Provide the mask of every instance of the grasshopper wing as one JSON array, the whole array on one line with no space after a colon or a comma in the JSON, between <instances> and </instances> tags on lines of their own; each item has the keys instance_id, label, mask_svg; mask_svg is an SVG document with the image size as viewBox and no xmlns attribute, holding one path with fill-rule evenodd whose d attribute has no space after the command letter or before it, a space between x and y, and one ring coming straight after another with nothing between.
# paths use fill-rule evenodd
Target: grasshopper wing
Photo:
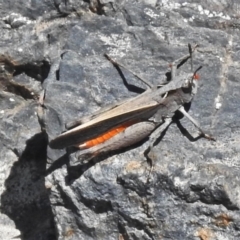
<instances>
[{"instance_id":1,"label":"grasshopper wing","mask_svg":"<svg viewBox=\"0 0 240 240\"><path fill-rule=\"evenodd\" d=\"M156 109L159 104L159 102L153 100L151 101L146 101L146 99L141 97L144 93L134 98L124 102L124 103L113 108L98 115L94 118L84 123L61 134L54 139L49 144L51 148L59 149L79 144L89 140L96 137L101 134L123 123L130 121L139 121L150 118L156 110Z\"/></svg>"}]
</instances>

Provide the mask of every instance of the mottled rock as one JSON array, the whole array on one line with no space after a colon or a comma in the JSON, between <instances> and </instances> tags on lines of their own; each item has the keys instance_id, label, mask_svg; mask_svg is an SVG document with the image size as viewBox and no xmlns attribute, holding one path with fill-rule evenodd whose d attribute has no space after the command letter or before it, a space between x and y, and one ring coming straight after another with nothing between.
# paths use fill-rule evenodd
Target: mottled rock
<instances>
[{"instance_id":1,"label":"mottled rock","mask_svg":"<svg viewBox=\"0 0 240 240\"><path fill-rule=\"evenodd\" d=\"M0 227L1 239L19 238L24 239L199 239L239 239L239 195L240 189L239 174L240 160L239 149L240 105L239 80L239 14L240 4L236 1L183 1L179 0L159 1L122 1L57 1L51 2L35 1L2 2L1 15L0 97L1 175L1 204ZM71 165L72 154L71 149L54 150L48 146L48 142L63 131L66 123L92 113L104 107L137 95L145 86L126 70L121 69L129 85L124 84L123 80L116 69L102 54L106 53L157 86L165 80L165 75L169 70L169 63L187 53L187 43L200 44L193 60L194 68L202 65L199 90L192 103L189 112L217 141L213 142L197 138L198 134L194 126L185 117L172 124L162 136L149 154L154 161L154 169L147 183L150 167L143 152L148 148L148 139L134 146L101 156L86 164ZM186 71L190 71L190 63L184 65ZM46 98L40 100L44 90Z\"/></svg>"}]
</instances>

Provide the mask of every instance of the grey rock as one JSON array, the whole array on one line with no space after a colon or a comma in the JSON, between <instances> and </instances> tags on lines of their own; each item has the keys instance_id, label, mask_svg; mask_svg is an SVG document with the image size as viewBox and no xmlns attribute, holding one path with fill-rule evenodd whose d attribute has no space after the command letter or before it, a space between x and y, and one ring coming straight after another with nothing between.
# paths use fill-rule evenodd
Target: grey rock
<instances>
[{"instance_id":1,"label":"grey rock","mask_svg":"<svg viewBox=\"0 0 240 240\"><path fill-rule=\"evenodd\" d=\"M240 162L239 131L240 127L239 58L239 12L240 4L236 1L185 1L179 0L159 1L35 1L1 2L1 10L0 102L1 172L0 176L1 202L0 227L1 239L9 239L15 237L22 239L182 239L190 240L207 239L239 239L240 206L239 195L240 189L239 174ZM129 85L127 89L117 70L102 55L106 53L155 85L164 82L169 63L187 53L187 43L200 44L198 51L194 56L194 67L202 66L199 90L192 103L189 113L200 122L201 126L216 138L217 142L211 142L204 139L193 139L199 134L188 120L184 118L170 126L149 154L154 161L154 169L147 183L147 179L150 167L146 160L144 153L148 145L148 139L132 147L102 156L84 165L71 166L72 149L55 150L48 147L48 142L63 131L67 122L89 115L103 107L137 95L145 86L126 70L122 71ZM42 103L38 98L45 90L45 98ZM185 71L191 70L189 64L185 64Z\"/></svg>"}]
</instances>

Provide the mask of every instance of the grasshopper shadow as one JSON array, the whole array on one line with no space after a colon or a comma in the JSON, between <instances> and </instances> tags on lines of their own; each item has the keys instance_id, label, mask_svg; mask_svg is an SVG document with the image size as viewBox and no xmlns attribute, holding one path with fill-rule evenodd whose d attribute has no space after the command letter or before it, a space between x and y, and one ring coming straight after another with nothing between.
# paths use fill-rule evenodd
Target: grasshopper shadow
<instances>
[{"instance_id":1,"label":"grasshopper shadow","mask_svg":"<svg viewBox=\"0 0 240 240\"><path fill-rule=\"evenodd\" d=\"M89 169L98 163L107 159L108 158L118 154L126 152L135 148L139 147L148 140L148 137L133 145L117 150L105 153L101 153L101 154L95 157L94 157L86 163L81 163L72 165L70 164L71 160L72 157L73 159L76 151L77 153L77 150L73 151L75 150L70 151L69 157L67 165L68 173L68 174L66 178L65 177L66 185L71 185L75 180L79 178Z\"/></svg>"},{"instance_id":2,"label":"grasshopper shadow","mask_svg":"<svg viewBox=\"0 0 240 240\"><path fill-rule=\"evenodd\" d=\"M182 135L183 135L188 138L189 141L194 142L204 137L203 136L202 134L198 135L200 136L194 137L189 133L187 129L183 127L183 125L179 122L181 121L177 120L175 122L180 131L181 131Z\"/></svg>"},{"instance_id":3,"label":"grasshopper shadow","mask_svg":"<svg viewBox=\"0 0 240 240\"><path fill-rule=\"evenodd\" d=\"M5 186L5 190L1 196L1 212L7 215L14 222L16 227L20 232L20 237L22 240L27 239L57 239L55 233L53 212L52 214L51 205L48 196L48 191L45 186L45 180L44 176L46 168L46 152L48 141L45 133L38 133L26 142L26 146L24 150L12 167L9 175L4 184ZM17 156L18 154L17 150L13 150Z\"/></svg>"},{"instance_id":4,"label":"grasshopper shadow","mask_svg":"<svg viewBox=\"0 0 240 240\"><path fill-rule=\"evenodd\" d=\"M119 66L115 65L114 66L116 69L121 78L122 78L124 86L129 90L127 91L134 92L140 94L144 92L146 90L142 88L134 85L133 84L129 84L126 79L122 71Z\"/></svg>"},{"instance_id":5,"label":"grasshopper shadow","mask_svg":"<svg viewBox=\"0 0 240 240\"><path fill-rule=\"evenodd\" d=\"M184 116L180 111L177 111L174 116L173 119L173 123L175 123L179 129L182 135L188 138L189 141L194 142L202 138L203 138L203 136L201 133L199 136L195 137L192 136L186 128L184 128L180 121ZM184 104L184 108L187 112L189 111L191 106L191 102L189 103Z\"/></svg>"}]
</instances>

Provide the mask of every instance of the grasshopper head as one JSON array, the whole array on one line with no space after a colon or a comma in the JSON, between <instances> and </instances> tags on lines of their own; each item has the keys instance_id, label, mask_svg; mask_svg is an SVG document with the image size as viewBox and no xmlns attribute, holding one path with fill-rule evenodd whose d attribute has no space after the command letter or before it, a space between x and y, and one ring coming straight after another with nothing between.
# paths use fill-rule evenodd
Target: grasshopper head
<instances>
[{"instance_id":1,"label":"grasshopper head","mask_svg":"<svg viewBox=\"0 0 240 240\"><path fill-rule=\"evenodd\" d=\"M198 85L198 81L200 77L198 73L197 75L197 71L198 71L203 67L201 66L192 74L188 74L188 75L182 86L182 88L186 91L187 91L191 92L193 96L196 94Z\"/></svg>"}]
</instances>

